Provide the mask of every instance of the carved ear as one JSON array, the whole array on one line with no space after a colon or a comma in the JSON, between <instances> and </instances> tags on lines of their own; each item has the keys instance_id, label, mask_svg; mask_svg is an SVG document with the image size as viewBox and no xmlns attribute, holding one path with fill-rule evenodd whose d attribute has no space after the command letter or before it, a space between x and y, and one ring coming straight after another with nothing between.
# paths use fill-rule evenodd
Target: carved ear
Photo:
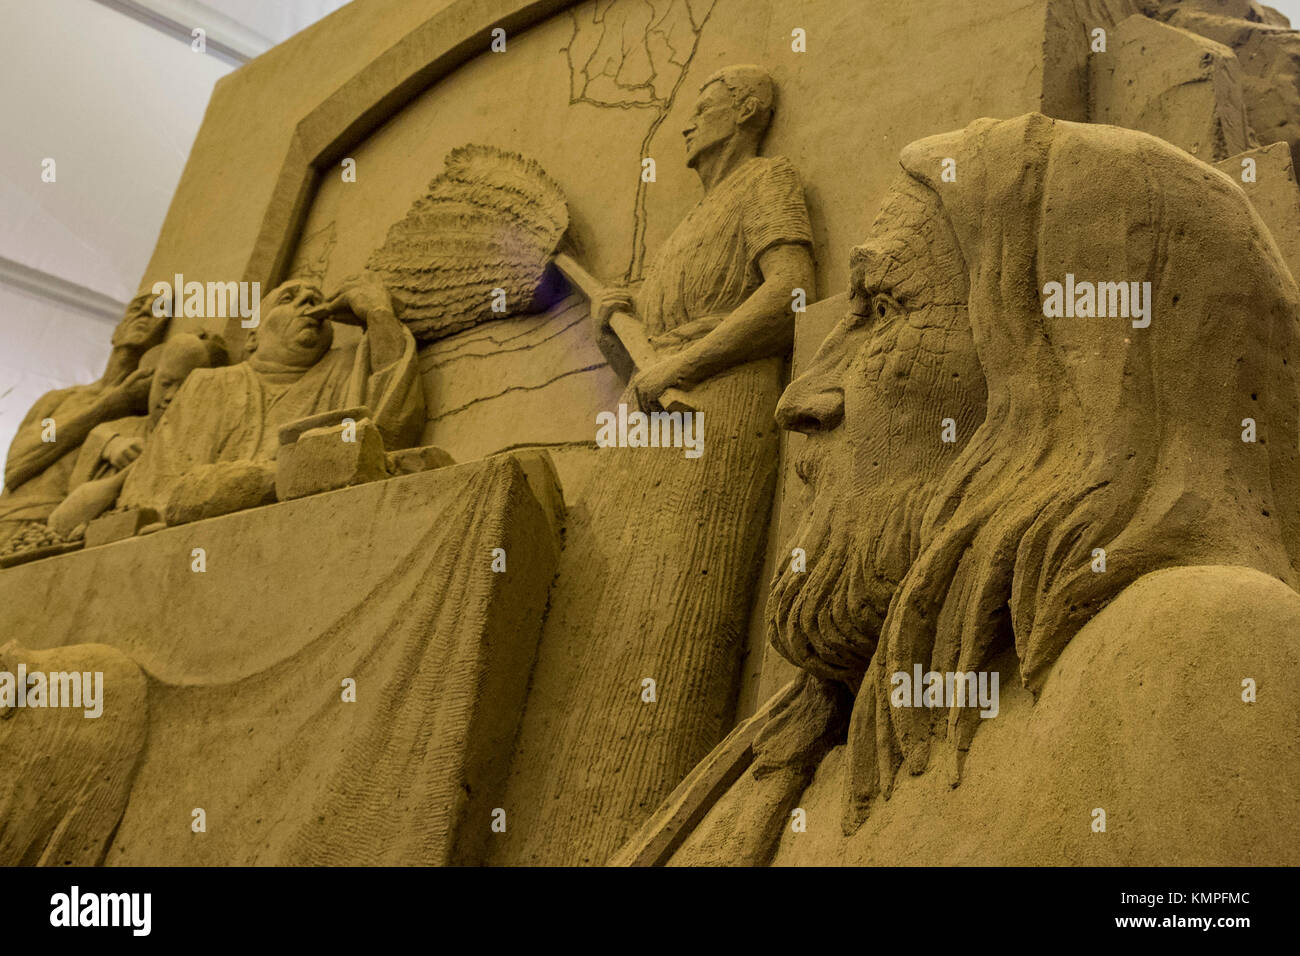
<instances>
[{"instance_id":1,"label":"carved ear","mask_svg":"<svg viewBox=\"0 0 1300 956\"><path fill-rule=\"evenodd\" d=\"M737 125L742 126L746 124L757 115L759 108L756 98L752 96L748 96L737 106Z\"/></svg>"}]
</instances>

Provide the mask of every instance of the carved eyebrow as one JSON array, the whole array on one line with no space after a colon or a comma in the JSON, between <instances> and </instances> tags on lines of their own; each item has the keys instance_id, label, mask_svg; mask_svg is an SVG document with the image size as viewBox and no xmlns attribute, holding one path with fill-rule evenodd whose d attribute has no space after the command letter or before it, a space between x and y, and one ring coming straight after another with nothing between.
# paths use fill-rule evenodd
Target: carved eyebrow
<instances>
[{"instance_id":1,"label":"carved eyebrow","mask_svg":"<svg viewBox=\"0 0 1300 956\"><path fill-rule=\"evenodd\" d=\"M851 254L851 288L855 291L860 289L863 293L870 294L887 292L893 289L898 273L897 245L893 243L868 242L856 247Z\"/></svg>"}]
</instances>

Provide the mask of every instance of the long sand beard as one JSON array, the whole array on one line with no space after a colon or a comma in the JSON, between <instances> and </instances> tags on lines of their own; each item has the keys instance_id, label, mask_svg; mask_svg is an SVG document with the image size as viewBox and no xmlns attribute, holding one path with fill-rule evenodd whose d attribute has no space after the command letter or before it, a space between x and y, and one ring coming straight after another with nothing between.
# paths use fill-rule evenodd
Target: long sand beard
<instances>
[{"instance_id":1,"label":"long sand beard","mask_svg":"<svg viewBox=\"0 0 1300 956\"><path fill-rule=\"evenodd\" d=\"M818 494L790 549L803 548L807 555L807 571L800 571L788 562L772 583L766 610L768 640L780 654L802 669L823 678L842 681L855 691L874 654L891 603L920 546L922 522L929 495L919 477L909 482L895 481L875 495L865 496ZM826 489L842 488L842 483L830 480Z\"/></svg>"},{"instance_id":2,"label":"long sand beard","mask_svg":"<svg viewBox=\"0 0 1300 956\"><path fill-rule=\"evenodd\" d=\"M874 651L893 584L880 579L867 559L869 544L859 539L852 501L842 499L822 508L814 508L790 546L802 548L807 556L807 570L799 570L792 560L772 582L766 610L768 640L782 656L802 669L824 679L842 681L855 691Z\"/></svg>"}]
</instances>

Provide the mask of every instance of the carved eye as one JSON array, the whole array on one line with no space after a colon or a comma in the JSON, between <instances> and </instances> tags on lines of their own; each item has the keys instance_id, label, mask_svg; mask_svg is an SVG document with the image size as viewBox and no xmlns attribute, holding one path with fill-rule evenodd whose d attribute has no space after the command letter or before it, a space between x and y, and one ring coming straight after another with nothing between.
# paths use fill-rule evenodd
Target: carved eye
<instances>
[{"instance_id":1,"label":"carved eye","mask_svg":"<svg viewBox=\"0 0 1300 956\"><path fill-rule=\"evenodd\" d=\"M877 291L869 291L860 287L851 289L849 304L850 313L854 318L850 326L856 328L879 325L904 312L902 306L889 294Z\"/></svg>"},{"instance_id":2,"label":"carved eye","mask_svg":"<svg viewBox=\"0 0 1300 956\"><path fill-rule=\"evenodd\" d=\"M884 321L895 315L899 315L904 311L896 299L886 293L876 293L871 298L871 314L876 321Z\"/></svg>"}]
</instances>

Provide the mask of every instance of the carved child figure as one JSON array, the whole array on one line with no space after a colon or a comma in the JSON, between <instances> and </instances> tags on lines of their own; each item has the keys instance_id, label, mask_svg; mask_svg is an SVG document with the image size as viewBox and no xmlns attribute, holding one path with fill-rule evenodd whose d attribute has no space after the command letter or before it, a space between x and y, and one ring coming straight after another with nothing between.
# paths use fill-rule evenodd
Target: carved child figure
<instances>
[{"instance_id":1,"label":"carved child figure","mask_svg":"<svg viewBox=\"0 0 1300 956\"><path fill-rule=\"evenodd\" d=\"M227 365L228 357L221 337L201 333L179 335L153 350L141 360L141 369L154 372L149 393L147 414L127 417L104 423L91 430L77 455L69 481L69 496L49 515L48 526L65 538L78 527L112 507L132 465L142 452L148 439L189 374L196 369Z\"/></svg>"}]
</instances>

